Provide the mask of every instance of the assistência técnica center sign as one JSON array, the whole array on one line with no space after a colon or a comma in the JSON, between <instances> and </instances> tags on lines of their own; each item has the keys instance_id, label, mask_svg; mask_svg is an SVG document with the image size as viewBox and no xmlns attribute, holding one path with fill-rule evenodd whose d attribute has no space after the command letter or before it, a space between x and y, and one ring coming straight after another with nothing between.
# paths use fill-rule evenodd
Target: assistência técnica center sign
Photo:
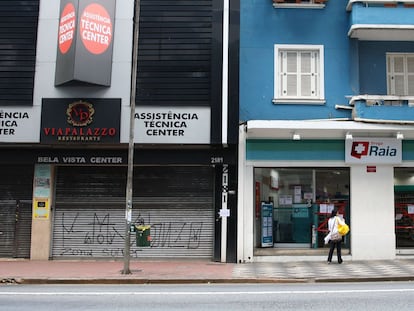
<instances>
[{"instance_id":1,"label":"assist\u00eancia t\u00e9cnica center sign","mask_svg":"<svg viewBox=\"0 0 414 311\"><path fill-rule=\"evenodd\" d=\"M102 5L94 3L87 6L80 15L79 30L83 45L90 53L97 54L103 54L108 48L112 39L112 23L110 15ZM76 14L74 5L72 3L68 3L65 7L60 18L59 29L59 49L63 55L67 53L73 43L76 27Z\"/></svg>"},{"instance_id":2,"label":"assist\u00eancia t\u00e9cnica center sign","mask_svg":"<svg viewBox=\"0 0 414 311\"><path fill-rule=\"evenodd\" d=\"M74 5L72 3L68 3L65 7L61 15L59 26L59 46L58 44L59 49L62 54L66 54L72 45L74 39L76 24L76 14Z\"/></svg>"},{"instance_id":3,"label":"assist\u00eancia t\u00e9cnica center sign","mask_svg":"<svg viewBox=\"0 0 414 311\"><path fill-rule=\"evenodd\" d=\"M57 64L55 81L55 85L60 85L74 81L78 81L109 86L110 80L111 70L114 24L115 0L102 0L98 1L84 0L61 0L61 7L58 34L58 45ZM95 65L92 71L90 67L91 62Z\"/></svg>"}]
</instances>

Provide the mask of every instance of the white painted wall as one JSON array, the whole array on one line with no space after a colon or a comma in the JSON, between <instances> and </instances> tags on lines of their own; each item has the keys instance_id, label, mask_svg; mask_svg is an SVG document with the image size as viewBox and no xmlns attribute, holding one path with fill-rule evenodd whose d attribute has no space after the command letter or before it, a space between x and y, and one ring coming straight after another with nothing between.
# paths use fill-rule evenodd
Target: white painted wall
<instances>
[{"instance_id":1,"label":"white painted wall","mask_svg":"<svg viewBox=\"0 0 414 311\"><path fill-rule=\"evenodd\" d=\"M246 156L246 136L245 127L242 123L239 127L238 165L238 195L237 216L238 214L237 223L237 262L244 262L244 241L245 237L244 224L245 215L244 214L244 191L245 193L244 184L245 179L244 176L244 172Z\"/></svg>"},{"instance_id":2,"label":"white painted wall","mask_svg":"<svg viewBox=\"0 0 414 311\"><path fill-rule=\"evenodd\" d=\"M243 211L244 217L243 221L244 235L244 256L243 260L246 262L252 262L254 254L254 223L255 219L254 214L255 209L254 190L254 169L253 165L246 165L244 169L244 202Z\"/></svg>"},{"instance_id":3,"label":"white painted wall","mask_svg":"<svg viewBox=\"0 0 414 311\"><path fill-rule=\"evenodd\" d=\"M351 240L351 252L353 260L382 259L395 259L396 250L394 216L394 168L390 165L376 165L376 173L367 173L367 165L356 165L351 167L350 174L351 201L350 205L351 209L351 217L350 226L352 235Z\"/></svg>"}]
</instances>

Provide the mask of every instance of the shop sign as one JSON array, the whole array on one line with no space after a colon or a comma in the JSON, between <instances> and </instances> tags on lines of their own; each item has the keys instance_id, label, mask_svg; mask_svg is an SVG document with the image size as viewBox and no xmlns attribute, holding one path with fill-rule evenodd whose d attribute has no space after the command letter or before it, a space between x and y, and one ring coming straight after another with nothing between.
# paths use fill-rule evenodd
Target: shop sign
<instances>
[{"instance_id":1,"label":"shop sign","mask_svg":"<svg viewBox=\"0 0 414 311\"><path fill-rule=\"evenodd\" d=\"M112 66L112 56L114 36L115 0L61 0L57 44L57 54L55 78L55 86L75 81L89 83L106 86L110 86L110 82Z\"/></svg>"},{"instance_id":2,"label":"shop sign","mask_svg":"<svg viewBox=\"0 0 414 311\"><path fill-rule=\"evenodd\" d=\"M352 140L345 140L345 162L355 164L364 164L368 163L379 164L398 164L402 162L402 145L401 140L390 138L355 138Z\"/></svg>"},{"instance_id":3,"label":"shop sign","mask_svg":"<svg viewBox=\"0 0 414 311\"><path fill-rule=\"evenodd\" d=\"M0 142L15 143L20 142L18 143L32 142L39 143L39 134L38 130L40 126L40 107L36 106L37 107L20 108L0 107Z\"/></svg>"},{"instance_id":4,"label":"shop sign","mask_svg":"<svg viewBox=\"0 0 414 311\"><path fill-rule=\"evenodd\" d=\"M120 143L120 119L121 99L42 99L42 110L41 133L40 135L41 143L62 144L89 144Z\"/></svg>"},{"instance_id":5,"label":"shop sign","mask_svg":"<svg viewBox=\"0 0 414 311\"><path fill-rule=\"evenodd\" d=\"M123 157L119 156L89 156L84 155L70 156L69 155L65 156L59 156L41 155L37 157L36 162L40 164L76 164L99 165L125 165L127 162Z\"/></svg>"},{"instance_id":6,"label":"shop sign","mask_svg":"<svg viewBox=\"0 0 414 311\"><path fill-rule=\"evenodd\" d=\"M210 144L210 107L138 107L135 111L135 119L134 142L139 143L166 144Z\"/></svg>"}]
</instances>

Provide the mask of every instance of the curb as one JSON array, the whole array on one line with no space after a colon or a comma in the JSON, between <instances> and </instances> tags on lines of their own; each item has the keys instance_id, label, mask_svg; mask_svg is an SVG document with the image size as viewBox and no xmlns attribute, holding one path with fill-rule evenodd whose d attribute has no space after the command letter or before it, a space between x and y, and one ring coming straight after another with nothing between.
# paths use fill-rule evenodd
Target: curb
<instances>
[{"instance_id":1,"label":"curb","mask_svg":"<svg viewBox=\"0 0 414 311\"><path fill-rule=\"evenodd\" d=\"M308 283L309 279L258 279L254 278L246 279L129 279L109 278L75 279L65 278L59 279L55 278L51 279L47 278L22 278L18 279L10 279L15 281L9 282L7 284L35 285L58 284L100 284L104 285L109 284L151 284L224 284L228 283L237 284L251 283L255 284L278 283Z\"/></svg>"},{"instance_id":2,"label":"curb","mask_svg":"<svg viewBox=\"0 0 414 311\"><path fill-rule=\"evenodd\" d=\"M314 279L315 284L316 283L333 283L337 282L338 283L343 282L343 283L347 282L351 283L360 282L390 282L394 281L397 282L403 282L414 281L414 276L390 276L388 277L371 277L349 278L318 278Z\"/></svg>"},{"instance_id":3,"label":"curb","mask_svg":"<svg viewBox=\"0 0 414 311\"><path fill-rule=\"evenodd\" d=\"M83 284L100 285L111 284L130 284L134 285L147 284L226 284L245 284L249 283L256 284L271 284L294 283L340 283L371 282L414 281L414 276L400 277L394 277L389 277L344 278L318 278L296 279L272 278L267 278L214 279L131 279L109 278L35 278L22 278L2 280L3 284L39 285L56 284L72 284L76 285Z\"/></svg>"}]
</instances>

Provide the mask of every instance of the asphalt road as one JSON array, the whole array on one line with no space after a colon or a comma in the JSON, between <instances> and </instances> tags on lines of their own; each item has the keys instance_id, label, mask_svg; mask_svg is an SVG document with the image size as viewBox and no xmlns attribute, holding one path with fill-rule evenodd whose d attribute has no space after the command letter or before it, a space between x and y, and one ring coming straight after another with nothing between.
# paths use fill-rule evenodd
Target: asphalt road
<instances>
[{"instance_id":1,"label":"asphalt road","mask_svg":"<svg viewBox=\"0 0 414 311\"><path fill-rule=\"evenodd\" d=\"M75 285L0 285L0 311L19 311L23 310L40 311L49 311L86 310L90 311L119 310L159 311L180 310L203 311L236 310L240 311L269 310L327 310L332 311L345 310L360 311L373 310L377 311L388 310L413 310L414 304L414 283L408 282L389 282L385 283L344 283L304 284L245 284L179 285Z\"/></svg>"}]
</instances>

